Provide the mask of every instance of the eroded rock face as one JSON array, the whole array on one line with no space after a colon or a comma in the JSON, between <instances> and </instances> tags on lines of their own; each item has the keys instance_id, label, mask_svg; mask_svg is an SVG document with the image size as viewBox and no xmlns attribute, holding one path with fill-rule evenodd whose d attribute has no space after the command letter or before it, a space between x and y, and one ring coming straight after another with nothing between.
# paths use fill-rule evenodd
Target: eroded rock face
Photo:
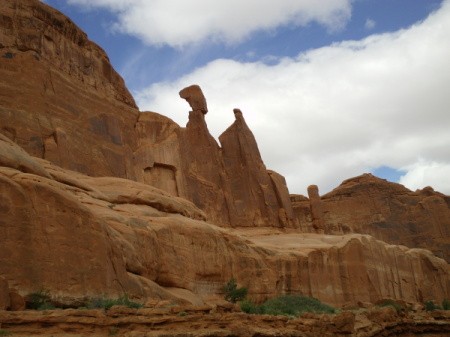
<instances>
[{"instance_id":1,"label":"eroded rock face","mask_svg":"<svg viewBox=\"0 0 450 337\"><path fill-rule=\"evenodd\" d=\"M62 302L84 297L115 296L126 293L133 297L197 303L220 297L223 284L233 277L249 288L251 297L260 301L284 292L303 293L337 305L357 301L373 301L388 297L416 301L449 299L449 266L427 251L389 245L362 234L327 236L318 233L367 233L388 238L410 232L397 229L383 230L390 222L377 219L375 229L366 220L379 213L386 219L404 219L404 212L421 228L434 215L433 229L423 229L424 236L428 234L444 249L448 241L448 212L442 207L449 199L428 189L412 196L400 188L386 188L383 198L377 199L377 184L346 181L340 191L321 197L316 189L309 198L295 197L292 209L284 177L266 170L253 135L246 124L241 111L235 110L236 121L220 136L221 148L209 133L205 120L206 101L186 90L182 95L191 99L192 107L186 128L182 128L168 118L153 112L140 113L118 75L112 69L103 51L86 37L70 20L37 0L3 0L0 5L0 136L0 275L20 295L46 288ZM300 234L294 230L298 225L300 230L311 228L316 234ZM274 227L287 227L290 231L276 231ZM355 201L363 205L357 213Z\"/></svg>"},{"instance_id":2,"label":"eroded rock face","mask_svg":"<svg viewBox=\"0 0 450 337\"><path fill-rule=\"evenodd\" d=\"M232 204L230 208L234 210L231 214L231 223L236 226L250 227L267 226L267 224L277 227L292 226L293 222L291 205L284 198L288 196L287 189L283 189L285 182L275 173L269 174L262 160L255 138L246 123L240 110L234 108L235 121L219 138L222 148L222 154L227 182L230 186Z\"/></svg>"},{"instance_id":3,"label":"eroded rock face","mask_svg":"<svg viewBox=\"0 0 450 337\"><path fill-rule=\"evenodd\" d=\"M199 85L192 85L183 89L179 92L180 97L186 100L189 104L193 112L194 111L201 111L204 115L208 112L206 100L204 95Z\"/></svg>"},{"instance_id":4,"label":"eroded rock face","mask_svg":"<svg viewBox=\"0 0 450 337\"><path fill-rule=\"evenodd\" d=\"M0 310L5 310L9 308L10 307L10 303L9 288L8 283L4 278L0 276Z\"/></svg>"},{"instance_id":5,"label":"eroded rock face","mask_svg":"<svg viewBox=\"0 0 450 337\"><path fill-rule=\"evenodd\" d=\"M427 251L389 245L365 235L327 236L316 234L287 233L273 229L226 230L203 221L204 213L190 202L153 187L124 179L91 177L62 169L44 160L30 157L31 161L45 170L47 174L39 175L18 170L15 165L0 167L0 187L2 199L0 211L0 273L21 295L47 288L59 302L69 302L83 297L116 296L126 293L133 297L143 299L163 299L185 303L187 298L195 299L196 303L221 297L222 285L234 276L241 285L248 287L250 296L257 302L282 293L299 293L316 297L328 303L339 305L361 301L374 302L383 298L397 298L413 302L431 299L441 300L449 297L449 266L444 260L437 258ZM1 142L0 146L10 146Z\"/></svg>"},{"instance_id":6,"label":"eroded rock face","mask_svg":"<svg viewBox=\"0 0 450 337\"><path fill-rule=\"evenodd\" d=\"M0 82L2 93L0 97L0 132L17 143L31 155L49 160L62 167L97 176L116 176L136 179L132 159L135 146L134 126L138 117L136 106L121 77L115 72L103 50L89 40L86 36L70 19L38 0L3 0L0 4Z\"/></svg>"},{"instance_id":7,"label":"eroded rock face","mask_svg":"<svg viewBox=\"0 0 450 337\"><path fill-rule=\"evenodd\" d=\"M369 234L379 239L389 243L427 249L450 262L450 197L434 191L430 188L413 192L401 185L377 178L369 174L345 180L337 189L319 198L318 194L311 195L309 199L292 198L294 210L302 228L316 228L315 222L319 221L324 227L326 233L358 233ZM313 213L319 206L322 211ZM308 205L311 210L308 215Z\"/></svg>"},{"instance_id":8,"label":"eroded rock face","mask_svg":"<svg viewBox=\"0 0 450 337\"><path fill-rule=\"evenodd\" d=\"M203 209L211 222L224 226L239 226L243 222L234 214L235 203L241 209L246 207L255 212L255 204L244 205L241 200L232 200L235 194L238 198L240 191L233 192L225 171L220 147L208 131L204 116L208 110L205 97L198 85L192 85L180 91L180 96L187 100L192 109L187 127L182 128L168 118L153 112L140 113L119 75L113 69L102 49L87 39L86 35L65 16L37 0L3 0L0 7L0 84L3 90L0 99L0 133L21 146L28 154L45 159L61 167L93 176L111 176L129 179L160 188L175 196L187 198ZM268 192L269 205L259 202L260 212L274 216L257 216L254 222L268 226L279 226L281 216L283 224L289 226L289 208L274 201L273 192ZM264 189L273 190L265 172ZM250 154L262 163L259 152ZM289 198L284 188L280 198ZM244 150L249 153L257 147L249 143L252 147Z\"/></svg>"}]
</instances>

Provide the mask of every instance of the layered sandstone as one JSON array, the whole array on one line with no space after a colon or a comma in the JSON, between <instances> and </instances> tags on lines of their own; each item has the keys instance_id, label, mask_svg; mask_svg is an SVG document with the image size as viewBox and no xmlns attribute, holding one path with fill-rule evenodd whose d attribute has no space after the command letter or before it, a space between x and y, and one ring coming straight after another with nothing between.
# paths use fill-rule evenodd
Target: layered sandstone
<instances>
[{"instance_id":1,"label":"layered sandstone","mask_svg":"<svg viewBox=\"0 0 450 337\"><path fill-rule=\"evenodd\" d=\"M115 72L103 50L95 44L69 19L38 0L3 0L0 6L0 132L17 143L31 155L45 159L61 167L93 176L113 176L133 180L160 188L175 196L187 198L205 211L210 221L223 226L248 226L252 225L279 226L292 226L292 212L285 200L289 199L287 187L277 188L268 177L254 139L242 148L223 149L229 156L239 157L234 151L244 151L258 161L258 182L246 186L254 190L241 192L241 188L231 185L228 173L232 174L240 168L229 167L237 163L227 163L228 174L225 169L222 150L208 131L204 116L208 110L206 100L199 86L194 85L182 90L179 95L188 101L192 109L187 127L183 129L169 119L153 112L140 113L119 75ZM249 209L254 214L261 213L249 221L238 214L242 208ZM246 193L265 194L258 202L247 201ZM276 202L275 193L283 202ZM244 135L232 134L236 137L248 137ZM264 204L263 199L270 202Z\"/></svg>"},{"instance_id":2,"label":"layered sandstone","mask_svg":"<svg viewBox=\"0 0 450 337\"><path fill-rule=\"evenodd\" d=\"M309 199L298 196L292 196L293 206L300 225L305 231L314 232L319 226L323 226L326 233L358 233L369 234L388 243L405 245L411 247L430 249L436 255L450 261L450 197L434 191L431 187L413 192L399 184L392 183L369 174L345 180L338 188L320 198L318 192L310 194ZM312 186L309 190L316 190Z\"/></svg>"},{"instance_id":3,"label":"layered sandstone","mask_svg":"<svg viewBox=\"0 0 450 337\"><path fill-rule=\"evenodd\" d=\"M448 198L429 189L414 194L397 185L385 184L366 176L346 181L340 188L321 198L316 187L310 187L309 198L298 196L291 199L284 178L275 172L267 170L261 158L256 141L240 110L235 110L236 121L220 136L220 146L210 134L205 119L207 102L197 85L180 91L192 108L186 128L155 112L139 112L122 81L112 68L104 52L94 44L66 17L37 0L3 0L0 7L0 197L0 277L2 302L11 305L18 296L43 289L49 290L53 298L63 303L73 303L87 297L128 295L142 301L159 299L200 304L221 298L222 285L233 277L249 289L250 297L257 302L282 293L298 293L316 297L331 304L340 305L362 301L374 302L383 298L396 298L413 302L449 298L449 264L429 252L415 247L428 247L445 253L448 248ZM393 243L406 243L409 247L386 244L377 238Z\"/></svg>"},{"instance_id":4,"label":"layered sandstone","mask_svg":"<svg viewBox=\"0 0 450 337\"><path fill-rule=\"evenodd\" d=\"M327 236L315 234L288 233L271 229L226 230L203 221L205 217L204 213L188 201L147 185L119 178L91 177L59 168L45 160L31 157L9 140L0 140L0 149L7 147L6 155L0 157L1 218L0 223L0 275L22 295L47 288L57 300L70 302L82 298L102 295L117 296L124 293L142 300L153 298L167 299L184 303L187 298L198 303L220 297L223 284L233 277L249 289L250 297L257 301L283 293L299 293L316 297L328 303L339 305L361 301L374 302L383 298L397 298L412 302L448 298L450 294L450 273L448 264L427 251L386 244L366 235ZM11 164L14 158L21 158L28 166ZM27 168L34 167L33 173Z\"/></svg>"},{"instance_id":5,"label":"layered sandstone","mask_svg":"<svg viewBox=\"0 0 450 337\"><path fill-rule=\"evenodd\" d=\"M373 307L367 310L345 311L336 315L307 315L297 318L282 316L268 316L248 315L237 312L220 312L220 308L182 306L169 308L147 308L136 310L117 306L106 312L102 310L79 310L73 309L41 312L31 311L17 313L11 312L0 312L0 322L3 322L3 331L19 337L36 336L48 337L53 336L83 336L100 337L116 335L121 336L188 336L255 337L268 336L299 337L314 337L318 336L329 337L344 336L353 337L380 337L385 336L408 337L416 336L443 337L450 333L450 315L443 311L432 314L421 311L405 313L397 313L392 307L384 308Z\"/></svg>"}]
</instances>

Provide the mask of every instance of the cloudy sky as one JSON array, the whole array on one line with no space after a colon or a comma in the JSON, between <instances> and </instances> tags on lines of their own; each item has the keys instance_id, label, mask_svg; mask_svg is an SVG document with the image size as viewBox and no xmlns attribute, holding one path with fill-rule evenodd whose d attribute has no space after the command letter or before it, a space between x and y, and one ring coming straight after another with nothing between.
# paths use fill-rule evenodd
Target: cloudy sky
<instances>
[{"instance_id":1,"label":"cloudy sky","mask_svg":"<svg viewBox=\"0 0 450 337\"><path fill-rule=\"evenodd\" d=\"M267 167L286 176L291 193L304 194L308 185L317 184L322 194L338 186L342 180L367 172L404 185L413 190L430 185L442 192L450 194L450 18L450 0L214 0L45 0L73 19L90 37L107 51L115 68L124 78L142 111L155 111L168 116L184 127L187 121L189 105L178 97L178 90L195 83L202 87L208 102L207 122L211 133L217 138L234 120L232 108L240 108L255 136Z\"/></svg>"}]
</instances>

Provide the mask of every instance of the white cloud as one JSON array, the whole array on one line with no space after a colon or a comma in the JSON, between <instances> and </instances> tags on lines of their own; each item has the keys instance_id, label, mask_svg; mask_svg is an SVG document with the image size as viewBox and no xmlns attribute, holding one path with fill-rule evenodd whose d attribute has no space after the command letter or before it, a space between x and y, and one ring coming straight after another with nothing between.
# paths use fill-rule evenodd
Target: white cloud
<instances>
[{"instance_id":1,"label":"white cloud","mask_svg":"<svg viewBox=\"0 0 450 337\"><path fill-rule=\"evenodd\" d=\"M428 162L420 161L405 169L409 170L405 175L400 178L400 183L413 190L421 189L427 186L439 186L440 191L450 191L450 181L449 177L450 171L450 163L446 163Z\"/></svg>"},{"instance_id":2,"label":"white cloud","mask_svg":"<svg viewBox=\"0 0 450 337\"><path fill-rule=\"evenodd\" d=\"M216 137L233 122L232 108L240 107L249 125L254 132L266 165L286 176L292 193L304 193L308 184L318 184L323 194L345 179L383 165L408 171L402 181L413 187L420 170L439 173L439 180L424 174L422 185L431 185L437 190L449 194L450 160L450 120L449 101L450 73L448 66L450 55L450 2L446 1L441 9L419 24L395 33L371 36L361 41L349 41L310 51L295 58L284 58L274 65L259 63L241 63L230 60L216 60L173 82L155 84L139 93L136 100L143 110L157 111L167 115L182 125L186 124L188 107L186 102L178 98L178 91L185 86L194 83L201 85L208 101L209 112L206 119L212 134ZM430 164L423 168L423 163L439 163L439 170Z\"/></svg>"},{"instance_id":3,"label":"white cloud","mask_svg":"<svg viewBox=\"0 0 450 337\"><path fill-rule=\"evenodd\" d=\"M290 25L303 26L314 21L324 26L330 31L338 30L343 28L351 16L351 0L323 0L319 1L311 0L226 0L136 0L68 0L69 3L89 7L104 7L117 14L118 20L114 27L121 31L138 37L149 44L165 44L177 47L208 40L230 43L239 42L253 32L260 30L271 30L284 25Z\"/></svg>"},{"instance_id":4,"label":"white cloud","mask_svg":"<svg viewBox=\"0 0 450 337\"><path fill-rule=\"evenodd\" d=\"M376 22L373 20L369 18L368 18L365 23L365 27L367 30L371 30L376 27Z\"/></svg>"}]
</instances>

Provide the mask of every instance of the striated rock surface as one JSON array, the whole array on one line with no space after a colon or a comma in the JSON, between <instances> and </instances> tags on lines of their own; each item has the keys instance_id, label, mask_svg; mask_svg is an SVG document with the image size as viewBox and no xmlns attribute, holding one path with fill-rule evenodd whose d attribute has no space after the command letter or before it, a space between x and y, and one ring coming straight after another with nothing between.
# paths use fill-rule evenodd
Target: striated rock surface
<instances>
[{"instance_id":1,"label":"striated rock surface","mask_svg":"<svg viewBox=\"0 0 450 337\"><path fill-rule=\"evenodd\" d=\"M0 132L17 143L31 155L49 160L62 167L97 176L109 175L131 178L135 177L132 161L132 148L134 148L134 125L138 117L136 106L121 77L115 72L103 50L89 40L86 35L68 18L38 0L2 0L0 6Z\"/></svg>"},{"instance_id":2,"label":"striated rock surface","mask_svg":"<svg viewBox=\"0 0 450 337\"><path fill-rule=\"evenodd\" d=\"M18 170L16 165L1 165L0 170L1 210L0 225L0 274L22 295L45 288L59 301L70 303L77 299L102 295L117 296L124 293L143 300L151 298L171 300L179 303L192 302L201 303L220 298L223 284L234 276L241 285L248 287L251 298L258 301L284 293L300 293L318 298L330 304L339 305L360 301L373 302L383 298L397 298L412 302L448 298L450 294L450 271L447 263L424 250L388 245L369 236L358 234L339 236L329 236L278 231L272 228L223 229L203 221L205 214L190 202L148 185L119 178L90 177L60 168L44 160L31 157L27 159L47 172L39 175ZM4 147L10 147L9 143L0 143Z\"/></svg>"},{"instance_id":3,"label":"striated rock surface","mask_svg":"<svg viewBox=\"0 0 450 337\"><path fill-rule=\"evenodd\" d=\"M270 175L263 162L255 139L244 119L242 113L239 109L234 109L235 121L219 138L222 148L222 154L227 182L230 186L232 206L231 221L235 226L250 227L256 227L270 224L277 227L292 226L293 220L291 204L282 198L288 194L284 179L274 173Z\"/></svg>"},{"instance_id":4,"label":"striated rock surface","mask_svg":"<svg viewBox=\"0 0 450 337\"><path fill-rule=\"evenodd\" d=\"M297 218L301 224L301 227L314 232L318 220L324 227L326 233L358 233L369 234L388 243L405 245L409 247L414 247L428 249L438 256L450 261L450 197L434 191L431 187L413 192L399 184L391 183L369 174L345 180L338 188L323 196L313 195L308 199L292 196L293 205Z\"/></svg>"},{"instance_id":5,"label":"striated rock surface","mask_svg":"<svg viewBox=\"0 0 450 337\"><path fill-rule=\"evenodd\" d=\"M61 167L93 176L111 176L129 179L160 188L173 195L189 199L204 211L211 222L224 226L240 226L239 217L235 213L235 204L254 210L254 203L248 205L242 204L243 199L232 199L241 192L233 192L225 171L220 147L209 133L204 117L208 110L206 100L199 86L193 85L180 91L180 96L188 101L192 109L187 127L182 128L169 119L154 112L140 113L119 75L115 72L103 50L91 41L71 20L38 0L3 0L0 6L0 133L21 146L28 154L45 159ZM279 203L271 201L268 205L260 204L261 212L265 214L274 213L274 217L257 217L255 224L265 220L264 226L280 226L278 213L283 219L283 225L289 226L289 208L286 204L280 208ZM253 144L247 144L254 146L245 150L258 160L262 164L259 153ZM280 195L282 199L289 199L286 187ZM265 176L264 189L272 189ZM254 193L261 193L258 186Z\"/></svg>"},{"instance_id":6,"label":"striated rock surface","mask_svg":"<svg viewBox=\"0 0 450 337\"><path fill-rule=\"evenodd\" d=\"M197 85L180 92L192 107L186 129L156 112L140 113L120 78L110 65L104 52L94 44L66 17L37 0L3 0L0 6L0 281L7 285L0 293L9 306L20 309L24 294L45 289L60 303L71 304L88 297L128 295L143 302L154 301L183 304L217 303L222 297L222 285L234 276L240 285L248 287L251 299L258 301L284 293L298 293L315 297L334 305L375 302L386 297L413 302L450 298L449 264L420 247L431 248L445 258L448 247L448 198L429 189L413 193L397 185L383 184L369 175L349 180L336 190L321 198L316 187L310 187L309 198L298 196L290 198L284 177L266 169L256 142L239 109L234 110L236 120L220 137L221 147L209 133L205 119L207 102ZM333 323L346 331L349 321L345 317ZM390 245L375 238L410 246Z\"/></svg>"},{"instance_id":7,"label":"striated rock surface","mask_svg":"<svg viewBox=\"0 0 450 337\"><path fill-rule=\"evenodd\" d=\"M117 306L106 312L102 310L78 310L74 309L38 312L29 311L20 313L0 312L0 319L6 332L18 337L35 336L49 337L54 336L86 336L99 337L116 335L121 336L212 336L231 337L235 336L250 337L265 336L310 337L322 336L327 337L345 336L372 337L392 336L407 337L415 336L444 337L450 333L450 316L445 312L438 312L433 315L425 312L398 313L392 308L372 308L362 311L345 311L336 315L307 315L297 318L283 316L249 315L238 312L220 312L216 309L206 306L201 307L182 306L169 308L147 308L136 310Z\"/></svg>"},{"instance_id":8,"label":"striated rock surface","mask_svg":"<svg viewBox=\"0 0 450 337\"><path fill-rule=\"evenodd\" d=\"M4 278L0 276L0 310L5 310L9 308L10 307L10 303L9 288L8 283Z\"/></svg>"}]
</instances>

